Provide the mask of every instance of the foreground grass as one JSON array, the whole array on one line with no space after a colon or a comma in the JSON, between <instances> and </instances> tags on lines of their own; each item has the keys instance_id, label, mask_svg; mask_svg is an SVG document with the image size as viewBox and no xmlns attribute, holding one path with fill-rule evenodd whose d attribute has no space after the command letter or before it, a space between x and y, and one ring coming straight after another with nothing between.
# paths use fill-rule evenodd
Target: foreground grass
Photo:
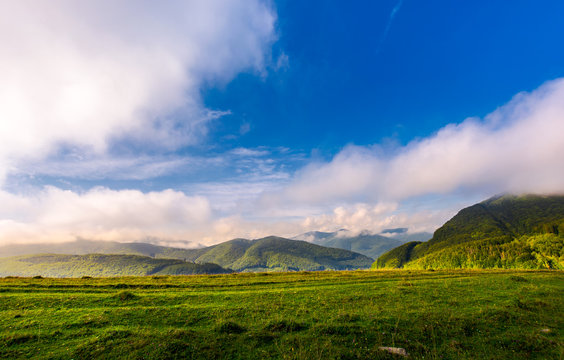
<instances>
[{"instance_id":1,"label":"foreground grass","mask_svg":"<svg viewBox=\"0 0 564 360\"><path fill-rule=\"evenodd\" d=\"M411 358L440 359L516 359L521 358L564 359L564 273L557 271L396 271L387 271L238 274L206 276L58 279L0 278L0 358L56 358L73 359L104 358L159 359L180 358L184 359L243 358L270 359L374 359L399 357L378 350L379 346L405 347Z\"/></svg>"}]
</instances>

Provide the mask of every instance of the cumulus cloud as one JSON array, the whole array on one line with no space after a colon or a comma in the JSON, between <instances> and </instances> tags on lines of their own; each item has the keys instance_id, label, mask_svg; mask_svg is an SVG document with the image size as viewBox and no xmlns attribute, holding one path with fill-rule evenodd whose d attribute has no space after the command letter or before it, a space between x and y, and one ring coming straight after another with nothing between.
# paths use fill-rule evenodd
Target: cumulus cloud
<instances>
[{"instance_id":1,"label":"cumulus cloud","mask_svg":"<svg viewBox=\"0 0 564 360\"><path fill-rule=\"evenodd\" d=\"M202 231L204 226L211 222L211 208L206 198L198 196L187 196L181 192L170 190L145 193L135 190L124 190L118 191L100 187L92 189L84 193L78 193L47 186L41 191L28 195L15 195L0 190L0 244L43 241L54 242L70 241L79 238L106 240L131 241L154 237L164 241L176 241L183 240L185 245L189 245L194 234Z\"/></svg>"},{"instance_id":2,"label":"cumulus cloud","mask_svg":"<svg viewBox=\"0 0 564 360\"><path fill-rule=\"evenodd\" d=\"M14 194L0 190L0 245L19 243L66 242L80 238L96 240L125 242L140 241L180 247L195 247L203 245L211 245L238 237L258 238L273 234L285 236L290 236L306 231L302 219L252 218L233 212L223 216L216 213L206 196L188 196L180 191L168 190L144 193L137 190L113 190L102 187L94 188L85 192L77 192L49 186L30 194Z\"/></svg>"},{"instance_id":3,"label":"cumulus cloud","mask_svg":"<svg viewBox=\"0 0 564 360\"><path fill-rule=\"evenodd\" d=\"M0 129L0 170L4 175L22 159L43 157L64 147L101 153L120 140L127 139L130 146L143 143L143 148L172 149L192 143L205 134L206 122L225 113L204 108L199 95L203 85L228 82L240 71L263 72L275 34L274 30L275 14L265 3L257 0L239 1L222 0L204 1L109 1L79 2L70 0L36 1L0 1Z\"/></svg>"},{"instance_id":4,"label":"cumulus cloud","mask_svg":"<svg viewBox=\"0 0 564 360\"><path fill-rule=\"evenodd\" d=\"M263 205L278 206L283 203L304 204L326 204L364 202L374 203L405 200L412 197L433 194L448 194L460 190L474 191L490 195L501 192L564 193L564 140L564 79L558 79L547 83L531 93L520 93L509 102L482 119L470 118L461 123L446 126L430 137L414 141L406 146L396 149L392 155L387 155L377 147L348 146L329 162L312 164L298 173L292 183L281 192L266 194L262 200Z\"/></svg>"},{"instance_id":5,"label":"cumulus cloud","mask_svg":"<svg viewBox=\"0 0 564 360\"><path fill-rule=\"evenodd\" d=\"M362 203L346 206L338 206L329 212L317 215L307 216L300 224L302 228L306 231L314 230L332 232L342 228L348 229L347 236L356 234L362 231L368 231L372 233L379 233L388 228L403 228L408 229L409 233L426 232L432 232L435 230L456 213L462 207L452 207L448 206L435 209L419 209L414 211L403 207L398 203L383 203L371 204Z\"/></svg>"}]
</instances>

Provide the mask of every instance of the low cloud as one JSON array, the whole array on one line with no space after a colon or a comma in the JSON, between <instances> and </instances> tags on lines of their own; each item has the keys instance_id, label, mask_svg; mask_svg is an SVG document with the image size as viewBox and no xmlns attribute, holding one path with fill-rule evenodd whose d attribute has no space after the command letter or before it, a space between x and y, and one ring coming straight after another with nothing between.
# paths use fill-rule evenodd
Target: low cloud
<instances>
[{"instance_id":1,"label":"low cloud","mask_svg":"<svg viewBox=\"0 0 564 360\"><path fill-rule=\"evenodd\" d=\"M547 83L531 93L519 93L507 104L482 119L470 118L461 123L446 126L430 137L414 141L406 146L395 149L393 154L387 155L378 147L349 146L336 155L330 162L313 164L299 171L289 186L282 191L263 195L262 204L269 206L280 206L284 204L314 204L325 205L361 202L365 203L396 202L418 196L448 194L458 191L466 191L490 195L502 192L560 193L564 191L564 140L564 79L558 79Z\"/></svg>"},{"instance_id":2,"label":"low cloud","mask_svg":"<svg viewBox=\"0 0 564 360\"><path fill-rule=\"evenodd\" d=\"M104 188L96 188L84 193L80 193L46 186L42 191L27 195L16 195L0 191L0 244L44 241L49 242L62 242L82 238L104 240L131 241L155 238L164 241L183 241L187 246L193 241L192 236L202 231L204 226L212 222L210 205L206 198L199 196L187 196L181 192L170 190L145 193L135 190L125 190L117 191Z\"/></svg>"},{"instance_id":3,"label":"low cloud","mask_svg":"<svg viewBox=\"0 0 564 360\"><path fill-rule=\"evenodd\" d=\"M171 190L144 193L136 190L112 190L101 186L82 193L49 186L41 190L30 194L13 194L0 190L0 245L20 243L63 242L73 241L79 238L95 240L129 242L139 241L181 247L194 247L204 245L211 245L238 237L257 238L273 234L290 236L305 231L301 220L262 218L251 219L238 214L221 215L216 213L206 196L188 196L183 192Z\"/></svg>"},{"instance_id":4,"label":"low cloud","mask_svg":"<svg viewBox=\"0 0 564 360\"><path fill-rule=\"evenodd\" d=\"M389 228L397 228L402 227L408 229L410 233L419 232L432 232L446 221L459 209L445 208L431 210L427 209L413 212L401 208L400 204L394 203L380 203L375 205L367 204L357 204L349 206L340 206L335 208L330 212L321 215L309 216L300 224L306 230L315 230L332 232L342 228L348 229L353 234L366 230L373 233L378 233Z\"/></svg>"}]
</instances>

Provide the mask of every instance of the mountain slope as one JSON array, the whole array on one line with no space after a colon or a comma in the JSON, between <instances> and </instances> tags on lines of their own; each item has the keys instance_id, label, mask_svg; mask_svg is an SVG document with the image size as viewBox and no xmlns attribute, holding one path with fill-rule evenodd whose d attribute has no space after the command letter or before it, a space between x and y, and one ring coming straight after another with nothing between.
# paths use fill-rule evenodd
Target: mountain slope
<instances>
[{"instance_id":1,"label":"mountain slope","mask_svg":"<svg viewBox=\"0 0 564 360\"><path fill-rule=\"evenodd\" d=\"M325 247L301 241L291 240L272 236L255 241L247 250L244 255L235 262L229 267L234 269L279 270L285 271L290 270L324 270L328 269L337 270L348 270L369 267L370 258L357 253L341 249L337 249Z\"/></svg>"},{"instance_id":2,"label":"mountain slope","mask_svg":"<svg viewBox=\"0 0 564 360\"><path fill-rule=\"evenodd\" d=\"M200 262L212 262L237 271L285 271L292 270L296 271L333 270L340 270L368 268L372 262L370 258L360 254L341 249L328 248L303 241L298 241L272 236L256 240L236 239L207 248L206 252L193 261Z\"/></svg>"},{"instance_id":3,"label":"mountain slope","mask_svg":"<svg viewBox=\"0 0 564 360\"><path fill-rule=\"evenodd\" d=\"M130 255L106 255L102 254L74 255L40 254L4 258L0 258L0 276L27 276L64 277L99 276L134 276L157 275L180 275L203 274L220 274L233 272L214 264L195 264L173 259L156 259L144 256Z\"/></svg>"},{"instance_id":4,"label":"mountain slope","mask_svg":"<svg viewBox=\"0 0 564 360\"><path fill-rule=\"evenodd\" d=\"M5 257L36 254L42 253L75 255L96 254L123 254L147 256L157 258L170 258L191 260L191 258L199 256L203 249L187 249L175 248L144 243L123 243L108 241L96 241L80 239L72 242L37 244L16 244L0 246L0 257Z\"/></svg>"},{"instance_id":5,"label":"mountain slope","mask_svg":"<svg viewBox=\"0 0 564 360\"><path fill-rule=\"evenodd\" d=\"M318 245L335 248L343 249L360 253L369 257L376 258L387 251L396 247L412 239L421 239L428 240L432 234L394 234L390 236L385 236L373 234L365 232L353 236L349 231L342 229L335 232L322 232L316 231L308 232L292 238L295 240L304 240Z\"/></svg>"},{"instance_id":6,"label":"mountain slope","mask_svg":"<svg viewBox=\"0 0 564 360\"><path fill-rule=\"evenodd\" d=\"M165 259L175 259L194 262L199 264L212 263L238 271L276 271L299 270L322 270L326 269L335 270L369 268L374 259L360 254L340 249L328 248L304 242L275 237L268 237L259 240L236 239L208 247L197 249L180 249L141 243L126 243L91 241L81 240L64 244L32 245L22 245L11 247L3 247L0 256L28 254L43 252L78 255L88 254L90 252L109 254L125 254L149 256L154 260Z\"/></svg>"},{"instance_id":7,"label":"mountain slope","mask_svg":"<svg viewBox=\"0 0 564 360\"><path fill-rule=\"evenodd\" d=\"M381 268L396 267L429 268L452 268L469 267L486 268L490 267L513 268L564 268L564 252L562 244L564 233L564 196L550 196L528 195L520 196L506 195L492 198L464 209L435 232L432 239L427 242L413 242L407 243L380 256L373 267Z\"/></svg>"}]
</instances>

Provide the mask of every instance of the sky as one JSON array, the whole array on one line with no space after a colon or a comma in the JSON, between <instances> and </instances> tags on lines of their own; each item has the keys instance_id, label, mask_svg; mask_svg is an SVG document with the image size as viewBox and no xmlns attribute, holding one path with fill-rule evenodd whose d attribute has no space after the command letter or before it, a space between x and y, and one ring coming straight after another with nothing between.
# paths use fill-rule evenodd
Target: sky
<instances>
[{"instance_id":1,"label":"sky","mask_svg":"<svg viewBox=\"0 0 564 360\"><path fill-rule=\"evenodd\" d=\"M0 0L0 244L69 241L79 238L99 240L140 241L186 247L210 245L237 237L256 238L269 235L292 236L308 231L365 230L380 234L384 229L406 227L410 232L433 231L461 209L500 193L564 193L564 2L546 0L541 5L528 1L425 1L403 0L347 2L266 0L148 1Z\"/></svg>"}]
</instances>

